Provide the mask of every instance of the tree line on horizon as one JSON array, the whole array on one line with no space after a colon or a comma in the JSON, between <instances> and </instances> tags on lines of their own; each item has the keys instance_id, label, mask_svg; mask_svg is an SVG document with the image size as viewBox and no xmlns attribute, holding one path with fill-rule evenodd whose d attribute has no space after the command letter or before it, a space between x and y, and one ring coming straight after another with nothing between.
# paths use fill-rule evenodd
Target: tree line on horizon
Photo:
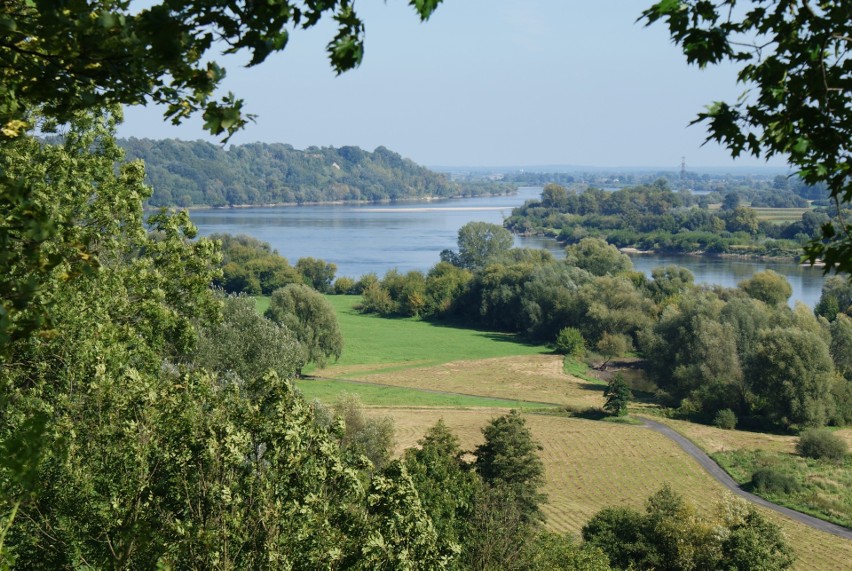
<instances>
[{"instance_id":1,"label":"tree line on horizon","mask_svg":"<svg viewBox=\"0 0 852 571\"><path fill-rule=\"evenodd\" d=\"M370 152L356 146L328 147L309 147L301 151L290 145L258 143L232 145L228 148L202 141L162 140L130 138L118 141L129 159L142 159L146 165L146 180L154 189L146 204L153 207L174 207L206 206L211 207L356 201L374 202L439 197L444 198L507 193L517 188L511 184L488 181L455 182L442 174L434 172L382 146Z\"/></svg>"},{"instance_id":2,"label":"tree line on horizon","mask_svg":"<svg viewBox=\"0 0 852 571\"><path fill-rule=\"evenodd\" d=\"M576 243L585 237L599 237L618 247L633 247L643 250L682 253L731 253L739 255L801 258L803 245L819 236L831 219L824 208L808 209L794 222L779 222L759 219L756 210L745 203L740 193L732 192L725 195L695 195L673 191L663 178L649 184L623 188L610 192L597 188L589 188L581 192L551 183L544 185L540 200L529 200L522 206L515 209L503 224L515 233L551 236L566 244ZM752 194L752 206L757 207L760 197Z\"/></svg>"}]
</instances>

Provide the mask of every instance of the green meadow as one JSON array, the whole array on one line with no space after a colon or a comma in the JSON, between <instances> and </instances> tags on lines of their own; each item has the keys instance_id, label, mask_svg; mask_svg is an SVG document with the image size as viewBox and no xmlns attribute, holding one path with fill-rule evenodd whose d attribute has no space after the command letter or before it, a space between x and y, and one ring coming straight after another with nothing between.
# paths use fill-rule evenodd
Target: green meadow
<instances>
[{"instance_id":1,"label":"green meadow","mask_svg":"<svg viewBox=\"0 0 852 571\"><path fill-rule=\"evenodd\" d=\"M342 357L329 367L329 372L355 365L377 365L376 369L401 368L428 366L455 361L512 356L551 353L550 349L544 345L526 343L523 339L516 335L462 328L410 318L391 319L357 312L353 307L361 300L359 295L328 295L327 299L335 309L344 339L344 347ZM256 303L259 311L263 312L269 305L269 297L256 297Z\"/></svg>"},{"instance_id":2,"label":"green meadow","mask_svg":"<svg viewBox=\"0 0 852 571\"><path fill-rule=\"evenodd\" d=\"M305 368L304 373L324 378L299 380L297 384L306 397L330 402L343 392L357 393L366 405L397 406L482 407L541 408L542 404L505 399L450 394L407 388L346 382L333 379L346 379L357 370L358 376L375 372L385 372L437 365L455 361L550 353L548 346L526 343L516 335L474 330L432 323L414 318L391 319L359 313L354 307L360 300L360 295L328 295L327 299L335 309L344 339L344 349L341 358L324 369ZM269 305L269 297L255 297L258 311L263 312Z\"/></svg>"}]
</instances>

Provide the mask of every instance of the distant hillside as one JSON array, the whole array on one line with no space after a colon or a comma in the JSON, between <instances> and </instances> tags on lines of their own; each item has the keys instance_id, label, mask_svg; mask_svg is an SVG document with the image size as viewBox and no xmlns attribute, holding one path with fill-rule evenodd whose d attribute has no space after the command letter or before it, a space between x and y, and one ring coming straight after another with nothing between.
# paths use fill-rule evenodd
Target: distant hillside
<instances>
[{"instance_id":1,"label":"distant hillside","mask_svg":"<svg viewBox=\"0 0 852 571\"><path fill-rule=\"evenodd\" d=\"M371 153L353 146L294 149L291 145L255 143L231 147L227 150L204 141L156 140L131 138L119 141L130 159L142 159L146 162L147 177L155 192L148 203L152 206L216 206L345 201L375 201L504 193L514 190L514 185L489 182L452 182L444 175L433 172L381 146Z\"/></svg>"}]
</instances>

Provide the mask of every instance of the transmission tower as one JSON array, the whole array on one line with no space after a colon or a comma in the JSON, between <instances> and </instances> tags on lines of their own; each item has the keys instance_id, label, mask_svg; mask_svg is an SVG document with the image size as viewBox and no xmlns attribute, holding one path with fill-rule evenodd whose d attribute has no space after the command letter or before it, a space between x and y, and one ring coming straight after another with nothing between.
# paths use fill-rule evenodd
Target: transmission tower
<instances>
[{"instance_id":1,"label":"transmission tower","mask_svg":"<svg viewBox=\"0 0 852 571\"><path fill-rule=\"evenodd\" d=\"M680 181L680 191L685 193L686 189L686 167L685 156L681 157Z\"/></svg>"}]
</instances>

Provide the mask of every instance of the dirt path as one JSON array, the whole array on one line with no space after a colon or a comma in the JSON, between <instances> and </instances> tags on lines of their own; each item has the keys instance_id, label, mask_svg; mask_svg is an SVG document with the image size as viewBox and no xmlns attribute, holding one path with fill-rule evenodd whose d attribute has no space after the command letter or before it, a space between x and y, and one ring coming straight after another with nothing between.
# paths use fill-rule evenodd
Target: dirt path
<instances>
[{"instance_id":1,"label":"dirt path","mask_svg":"<svg viewBox=\"0 0 852 571\"><path fill-rule=\"evenodd\" d=\"M643 417L644 426L665 436L677 443L684 451L692 457L709 473L719 482L733 493L749 501L780 513L800 523L845 539L852 540L852 530L818 518L773 503L760 497L745 491L713 460L702 450L689 440L671 428L655 421Z\"/></svg>"}]
</instances>

